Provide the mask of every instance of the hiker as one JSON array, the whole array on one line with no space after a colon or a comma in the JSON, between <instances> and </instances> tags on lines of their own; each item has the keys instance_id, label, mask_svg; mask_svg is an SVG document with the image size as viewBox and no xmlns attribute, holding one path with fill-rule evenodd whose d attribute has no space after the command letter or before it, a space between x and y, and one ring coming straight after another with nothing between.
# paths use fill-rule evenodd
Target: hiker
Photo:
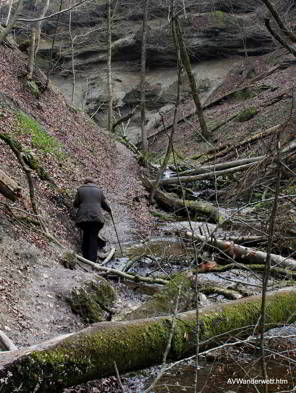
<instances>
[{"instance_id":1,"label":"hiker","mask_svg":"<svg viewBox=\"0 0 296 393\"><path fill-rule=\"evenodd\" d=\"M98 247L106 246L104 240L98 238L99 231L103 228L104 224L103 209L111 215L112 213L111 209L101 189L95 184L93 178L86 178L83 184L77 191L73 205L77 210L75 221L77 226L83 231L82 248L82 253L83 257L91 261L96 262Z\"/></svg>"}]
</instances>

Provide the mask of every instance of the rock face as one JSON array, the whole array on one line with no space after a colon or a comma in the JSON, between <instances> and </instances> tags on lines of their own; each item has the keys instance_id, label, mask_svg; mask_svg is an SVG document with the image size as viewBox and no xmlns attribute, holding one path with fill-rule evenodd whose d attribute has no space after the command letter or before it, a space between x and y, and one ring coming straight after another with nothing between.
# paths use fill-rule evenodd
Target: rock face
<instances>
[{"instance_id":1,"label":"rock face","mask_svg":"<svg viewBox=\"0 0 296 393\"><path fill-rule=\"evenodd\" d=\"M106 125L107 91L106 63L107 55L106 36L107 22L106 1L102 0L85 4L71 11L71 26L69 26L69 13L61 14L58 23L55 17L44 22L43 29L49 39L40 41L39 63L45 69L52 52L55 62L55 67L52 74L54 80L69 98L73 97L73 103L90 114L101 125ZM234 1L224 0L197 2L193 0L188 0L184 11L182 2L177 2L185 41L193 64L201 64L207 61L216 61L239 56L249 56L267 53L275 46L264 26L256 17L255 11L259 12L261 7L256 0L245 1L241 0ZM141 28L143 13L143 1L131 0L129 2L119 1L114 13L113 24L113 85L115 112L117 118L126 114L138 104L139 88L139 69L141 50ZM169 0L151 0L148 25L147 46L147 55L148 81L147 94L148 122L162 106L172 103L174 96L171 92L176 80L176 74L168 82L166 75L168 69L176 69L176 54L169 21ZM209 90L217 87L217 82L207 77ZM55 0L52 4L52 11L57 10L59 1ZM53 49L51 38L57 30ZM138 121L135 117L131 124L137 126ZM75 88L73 88L73 69L75 73ZM198 79L204 80L203 75L198 74ZM69 35L71 29L72 43ZM157 73L157 79L152 77ZM150 78L149 73L154 74Z\"/></svg>"}]
</instances>

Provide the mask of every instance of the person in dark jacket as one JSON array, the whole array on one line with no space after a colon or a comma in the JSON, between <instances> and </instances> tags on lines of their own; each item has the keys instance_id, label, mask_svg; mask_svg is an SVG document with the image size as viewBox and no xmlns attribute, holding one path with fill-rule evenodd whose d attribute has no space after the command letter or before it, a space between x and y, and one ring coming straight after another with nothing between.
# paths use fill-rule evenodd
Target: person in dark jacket
<instances>
[{"instance_id":1,"label":"person in dark jacket","mask_svg":"<svg viewBox=\"0 0 296 393\"><path fill-rule=\"evenodd\" d=\"M83 257L91 261L95 262L97 258L98 244L98 237L99 231L104 227L104 222L103 209L112 215L111 209L101 189L94 184L94 180L90 178L86 178L83 185L77 190L73 206L78 209L76 215L76 225L83 231L82 248L82 253Z\"/></svg>"}]
</instances>

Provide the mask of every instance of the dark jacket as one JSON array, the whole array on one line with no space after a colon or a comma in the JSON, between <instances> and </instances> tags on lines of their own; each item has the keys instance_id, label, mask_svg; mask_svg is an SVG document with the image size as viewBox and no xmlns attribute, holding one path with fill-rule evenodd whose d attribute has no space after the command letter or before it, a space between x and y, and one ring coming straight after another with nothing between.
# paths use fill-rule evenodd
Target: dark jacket
<instances>
[{"instance_id":1,"label":"dark jacket","mask_svg":"<svg viewBox=\"0 0 296 393\"><path fill-rule=\"evenodd\" d=\"M84 222L95 222L104 223L103 210L102 212L102 208L111 214L111 208L106 200L102 190L94 184L88 183L79 188L76 194L73 206L78 209L75 220L77 224Z\"/></svg>"}]
</instances>

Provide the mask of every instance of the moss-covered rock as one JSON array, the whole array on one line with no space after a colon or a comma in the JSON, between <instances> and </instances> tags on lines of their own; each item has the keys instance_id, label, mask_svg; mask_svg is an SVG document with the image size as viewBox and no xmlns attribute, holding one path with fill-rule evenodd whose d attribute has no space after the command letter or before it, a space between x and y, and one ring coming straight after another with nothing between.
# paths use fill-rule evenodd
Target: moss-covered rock
<instances>
[{"instance_id":1,"label":"moss-covered rock","mask_svg":"<svg viewBox=\"0 0 296 393\"><path fill-rule=\"evenodd\" d=\"M110 314L112 314L111 308L116 298L116 294L114 289L107 280L101 278L95 281L87 281L82 287L73 289L67 299L73 312L80 315L83 320L87 323L93 323L102 321L110 318Z\"/></svg>"},{"instance_id":2,"label":"moss-covered rock","mask_svg":"<svg viewBox=\"0 0 296 393\"><path fill-rule=\"evenodd\" d=\"M64 267L68 269L74 270L76 267L77 263L77 259L75 253L71 252L68 252L64 253L61 259L61 262Z\"/></svg>"},{"instance_id":3,"label":"moss-covered rock","mask_svg":"<svg viewBox=\"0 0 296 393\"><path fill-rule=\"evenodd\" d=\"M242 122L247 121L253 118L258 112L256 108L254 107L250 107L246 109L245 109L238 114L236 118L237 121Z\"/></svg>"},{"instance_id":4,"label":"moss-covered rock","mask_svg":"<svg viewBox=\"0 0 296 393\"><path fill-rule=\"evenodd\" d=\"M146 302L138 308L127 315L124 318L130 320L173 314L177 299L179 296L179 303L178 312L188 311L196 306L194 301L195 295L192 289L192 281L187 273L184 272L176 274L174 278L160 291L154 295Z\"/></svg>"}]
</instances>

